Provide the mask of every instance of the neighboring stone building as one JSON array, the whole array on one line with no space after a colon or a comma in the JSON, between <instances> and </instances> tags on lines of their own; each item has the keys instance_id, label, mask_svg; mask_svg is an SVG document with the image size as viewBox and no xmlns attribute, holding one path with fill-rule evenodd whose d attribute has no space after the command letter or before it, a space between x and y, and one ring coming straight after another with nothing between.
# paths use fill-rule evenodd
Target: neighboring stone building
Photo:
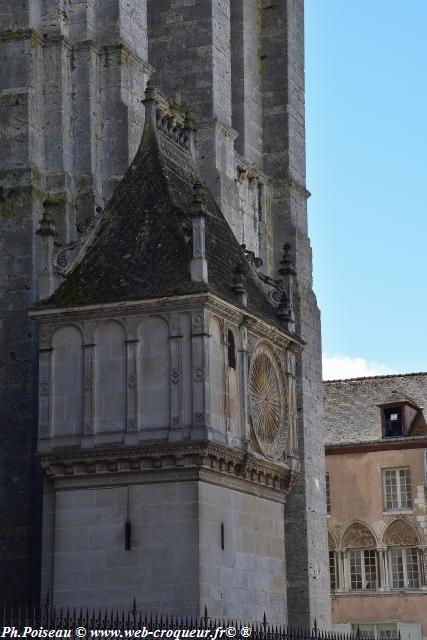
<instances>
[{"instance_id":1,"label":"neighboring stone building","mask_svg":"<svg viewBox=\"0 0 427 640\"><path fill-rule=\"evenodd\" d=\"M348 632L359 627L362 633L379 638L393 637L399 631L403 638L414 640L427 637L427 412L427 373L374 377L324 382L328 514L328 530L332 600L332 621L337 629Z\"/></svg>"},{"instance_id":2,"label":"neighboring stone building","mask_svg":"<svg viewBox=\"0 0 427 640\"><path fill-rule=\"evenodd\" d=\"M324 524L324 475L319 311L312 289L311 249L307 233L304 109L304 0L196 0L192 2L140 0L0 0L1 49L0 92L1 113L0 202L2 274L1 312L1 415L0 576L5 599L38 598L40 567L41 474L33 456L37 433L36 407L39 403L39 438L43 456L47 441L79 451L100 449L103 441L142 447L140 440L189 439L189 426L209 441L211 429L222 433L228 456L218 463L223 475L237 469L245 440L236 425L247 424L247 396L234 396L238 375L225 367L211 404L224 410L209 426L207 362L211 344L216 344L218 359L233 345L245 379L257 353L245 352L244 334L264 321L272 327L265 334L269 348L281 352L269 360L280 388L295 380L299 474L290 462L297 439L286 441L283 480L264 475L265 484L282 482L282 500L291 474L296 482L284 508L285 540L283 544L283 505L271 499L280 544L272 539L267 548L286 569L273 587L265 565L257 577L262 594L274 592L266 607L275 618L287 615L290 624L306 626L316 617L320 625L328 622L329 601ZM237 308L220 307L221 329L211 327L207 296L188 326L193 307L182 298L191 295L191 282L204 282ZM168 98L163 98L153 90L149 103L162 119L155 132L161 151L143 145L132 166L144 126L143 96L149 76ZM56 530L54 572L44 574L64 602L65 596L53 577L68 553L82 545L107 544L101 535L61 538L62 528ZM188 606L196 612L208 597L215 603L226 602L230 567L203 592L202 565ZM148 186L143 173L136 188L131 169L140 165L160 184L156 200L151 190L148 209L141 194L123 214L132 228L117 223L120 202ZM117 220L108 233L111 270L107 274L95 260L84 274L84 287L76 274L83 273L86 251L97 245L111 216ZM165 206L174 218L182 214L185 228L156 228L157 250L142 257L152 216ZM129 328L137 299L164 297L151 310L170 315L152 327ZM152 417L151 423L138 402L137 375L130 370L139 357L155 370L155 383L144 392ZM57 333L41 332L40 340L27 308L52 294L56 308L41 319ZM196 537L195 503L201 509L215 497L190 494L191 483L182 484ZM106 573L98 567L93 589L125 571L111 555ZM56 467L43 459L47 471L68 477L70 490L78 461ZM254 271L258 273L262 256L265 273L262 285L248 273L239 245L244 243ZM155 333L153 352L138 353L139 330ZM59 517L67 492L58 490L56 506L45 498L45 526L49 530L49 504ZM280 275L282 280L271 305L262 288ZM91 515L96 490L74 498ZM204 182L213 197L190 194L191 181ZM82 468L90 486L99 461L91 458ZM171 463L163 460L167 447L163 444L152 459L154 470ZM244 470L237 484L249 508L250 496ZM247 611L247 587L241 601L230 602L230 612ZM193 384L205 388L193 407L188 390ZM164 602L165 586L153 585L154 602ZM119 315L96 306L114 301L121 304ZM168 202L162 191L172 172L175 183ZM191 109L198 133L193 143L192 125L184 110ZM113 475L120 459L102 462ZM117 510L123 509L123 491L117 487ZM107 387L92 402L88 399L104 382ZM167 331L171 350L169 365L164 348ZM125 253L124 237L138 244ZM280 302L282 319L295 324L281 325L276 313ZM158 387L170 397L159 405ZM183 314L177 329L171 320L173 314ZM40 378L37 386L38 346L41 354ZM286 411L295 411L290 391ZM80 576L68 588L80 590ZM235 235L231 241L222 213ZM284 372L278 369L281 357L287 359ZM280 426L289 435L292 420ZM140 492L147 488L142 468ZM110 322L94 329L101 316ZM119 602L126 595L117 593L110 601ZM296 359L294 376L289 348ZM263 606L257 594L257 616ZM144 583L138 575L134 591ZM129 510L136 498L129 493ZM116 482L105 474L104 483Z\"/></svg>"}]
</instances>

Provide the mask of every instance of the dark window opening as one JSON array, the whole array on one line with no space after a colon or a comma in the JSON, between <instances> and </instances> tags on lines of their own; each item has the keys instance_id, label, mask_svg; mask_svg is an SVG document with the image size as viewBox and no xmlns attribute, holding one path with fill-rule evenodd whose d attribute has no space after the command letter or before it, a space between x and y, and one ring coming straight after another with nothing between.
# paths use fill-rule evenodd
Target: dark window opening
<instances>
[{"instance_id":1,"label":"dark window opening","mask_svg":"<svg viewBox=\"0 0 427 640\"><path fill-rule=\"evenodd\" d=\"M229 329L228 334L228 364L230 368L236 369L236 355L235 342L233 333Z\"/></svg>"},{"instance_id":2,"label":"dark window opening","mask_svg":"<svg viewBox=\"0 0 427 640\"><path fill-rule=\"evenodd\" d=\"M390 408L384 408L384 437L398 437L403 435L403 431L402 412L400 407L394 407Z\"/></svg>"},{"instance_id":3,"label":"dark window opening","mask_svg":"<svg viewBox=\"0 0 427 640\"><path fill-rule=\"evenodd\" d=\"M221 523L221 549L224 550L225 548L225 536L224 527L224 523Z\"/></svg>"},{"instance_id":4,"label":"dark window opening","mask_svg":"<svg viewBox=\"0 0 427 640\"><path fill-rule=\"evenodd\" d=\"M125 551L127 551L131 550L131 523L126 521L125 526Z\"/></svg>"}]
</instances>

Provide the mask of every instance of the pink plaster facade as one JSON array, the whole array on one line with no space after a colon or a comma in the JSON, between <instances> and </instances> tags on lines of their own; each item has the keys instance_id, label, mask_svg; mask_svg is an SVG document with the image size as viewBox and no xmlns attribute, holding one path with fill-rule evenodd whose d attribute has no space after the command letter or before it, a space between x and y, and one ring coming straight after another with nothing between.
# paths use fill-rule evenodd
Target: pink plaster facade
<instances>
[{"instance_id":1,"label":"pink plaster facade","mask_svg":"<svg viewBox=\"0 0 427 640\"><path fill-rule=\"evenodd\" d=\"M328 518L329 543L333 592L332 607L332 622L343 631L349 631L359 625L362 631L375 627L376 638L383 638L394 629L404 637L416 640L427 637L427 491L425 487L425 464L427 440L422 438L414 440L390 441L385 440L368 443L329 444L326 448L326 468L330 494L330 514ZM402 500L411 504L393 508L386 504L385 487L385 470L394 477L396 472L400 479L397 493L403 493ZM398 585L400 575L406 586ZM406 482L410 476L410 487Z\"/></svg>"}]
</instances>

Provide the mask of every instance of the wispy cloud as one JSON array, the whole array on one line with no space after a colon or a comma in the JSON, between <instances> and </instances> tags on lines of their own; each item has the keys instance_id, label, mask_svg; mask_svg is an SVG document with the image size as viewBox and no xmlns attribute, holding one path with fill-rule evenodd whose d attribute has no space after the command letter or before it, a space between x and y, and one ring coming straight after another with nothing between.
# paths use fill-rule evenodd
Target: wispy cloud
<instances>
[{"instance_id":1,"label":"wispy cloud","mask_svg":"<svg viewBox=\"0 0 427 640\"><path fill-rule=\"evenodd\" d=\"M397 373L383 364L369 361L362 357L351 357L340 354L334 355L327 354L323 356L323 379L328 380L361 377L366 377L378 375L385 375Z\"/></svg>"}]
</instances>

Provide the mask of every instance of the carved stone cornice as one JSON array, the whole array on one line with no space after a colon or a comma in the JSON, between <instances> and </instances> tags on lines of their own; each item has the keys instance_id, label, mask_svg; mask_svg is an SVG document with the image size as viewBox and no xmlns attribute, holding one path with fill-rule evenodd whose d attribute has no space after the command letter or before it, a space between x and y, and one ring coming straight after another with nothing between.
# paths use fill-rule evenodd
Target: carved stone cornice
<instances>
[{"instance_id":1,"label":"carved stone cornice","mask_svg":"<svg viewBox=\"0 0 427 640\"><path fill-rule=\"evenodd\" d=\"M252 163L248 161L245 157L235 152L235 156L236 170L238 171L240 170L246 172L248 178L257 180L261 183L267 185L270 183L271 179L270 177Z\"/></svg>"},{"instance_id":2,"label":"carved stone cornice","mask_svg":"<svg viewBox=\"0 0 427 640\"><path fill-rule=\"evenodd\" d=\"M9 41L32 40L34 44L42 45L44 42L43 34L35 29L29 28L30 29L6 30L0 32L0 41L5 42Z\"/></svg>"},{"instance_id":3,"label":"carved stone cornice","mask_svg":"<svg viewBox=\"0 0 427 640\"><path fill-rule=\"evenodd\" d=\"M250 324L250 330L256 337L268 339L274 344L282 348L288 348L297 353L302 351L304 343L298 336L279 328L241 308L234 306L213 293L202 293L177 297L163 298L105 304L90 305L83 307L72 307L60 309L44 308L38 307L30 310L29 315L39 321L41 325L59 323L110 318L123 316L155 314L197 310L204 308L219 315L238 326L245 322Z\"/></svg>"},{"instance_id":4,"label":"carved stone cornice","mask_svg":"<svg viewBox=\"0 0 427 640\"><path fill-rule=\"evenodd\" d=\"M284 503L288 492L294 481L299 470L295 464L272 463L254 456L248 458L247 454L224 446L208 442L190 442L169 444L156 442L133 446L111 446L92 449L58 449L49 453L38 454L45 473L54 483L55 488L81 488L91 486L98 486L180 481L202 481L231 488L278 502Z\"/></svg>"},{"instance_id":5,"label":"carved stone cornice","mask_svg":"<svg viewBox=\"0 0 427 640\"><path fill-rule=\"evenodd\" d=\"M206 129L215 128L221 132L225 136L230 138L234 140L238 138L239 134L236 130L226 124L222 121L215 117L210 118L197 120L197 130L202 130Z\"/></svg>"},{"instance_id":6,"label":"carved stone cornice","mask_svg":"<svg viewBox=\"0 0 427 640\"><path fill-rule=\"evenodd\" d=\"M142 71L150 77L154 71L154 67L144 60L137 54L127 45L123 42L109 44L98 45L101 51L108 55L111 54L118 53L122 54L131 60L135 65L139 66Z\"/></svg>"},{"instance_id":7,"label":"carved stone cornice","mask_svg":"<svg viewBox=\"0 0 427 640\"><path fill-rule=\"evenodd\" d=\"M311 197L311 192L307 190L306 186L298 180L288 175L288 177L284 179L271 179L270 182L271 186L275 189L279 189L283 188L287 189L291 189L301 194L305 198L307 199Z\"/></svg>"}]
</instances>

